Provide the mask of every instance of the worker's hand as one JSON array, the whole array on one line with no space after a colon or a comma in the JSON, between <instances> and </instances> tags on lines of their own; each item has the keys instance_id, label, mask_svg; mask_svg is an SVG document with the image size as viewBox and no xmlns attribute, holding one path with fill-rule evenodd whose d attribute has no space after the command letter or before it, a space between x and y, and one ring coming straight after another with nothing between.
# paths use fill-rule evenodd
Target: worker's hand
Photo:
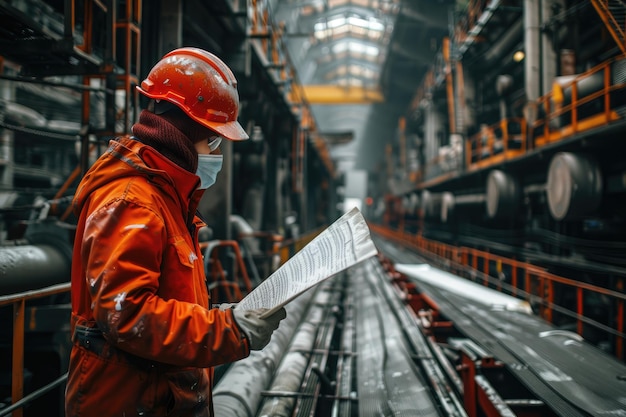
<instances>
[{"instance_id":1,"label":"worker's hand","mask_svg":"<svg viewBox=\"0 0 626 417\"><path fill-rule=\"evenodd\" d=\"M251 350L261 350L268 344L274 331L278 328L280 321L286 317L286 310L282 308L268 317L262 318L260 317L269 310L264 308L247 310L233 309L233 315L236 322L240 329L248 338L249 344Z\"/></svg>"},{"instance_id":2,"label":"worker's hand","mask_svg":"<svg viewBox=\"0 0 626 417\"><path fill-rule=\"evenodd\" d=\"M237 303L222 303L217 306L221 311L226 311L228 310L236 307Z\"/></svg>"}]
</instances>

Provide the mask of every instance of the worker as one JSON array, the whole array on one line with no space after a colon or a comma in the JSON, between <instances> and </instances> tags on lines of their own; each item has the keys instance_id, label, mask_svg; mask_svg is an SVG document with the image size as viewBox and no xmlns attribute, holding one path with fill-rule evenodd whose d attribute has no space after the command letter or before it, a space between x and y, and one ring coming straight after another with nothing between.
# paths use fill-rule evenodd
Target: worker
<instances>
[{"instance_id":1,"label":"worker","mask_svg":"<svg viewBox=\"0 0 626 417\"><path fill-rule=\"evenodd\" d=\"M251 350L262 350L286 314L284 308L266 318L261 318L266 309L209 308L209 297L197 232L204 224L195 211L205 190L213 184L222 165L221 138L233 141L246 140L248 136L238 122L239 100L236 80L231 70L215 55L197 48L179 48L165 55L152 69L137 90L149 99L130 135L110 141L109 147L84 176L73 199L73 209L78 218L73 255L71 285L72 314L70 323L73 341L66 392L66 416L212 416L213 367L247 357Z\"/></svg>"}]
</instances>

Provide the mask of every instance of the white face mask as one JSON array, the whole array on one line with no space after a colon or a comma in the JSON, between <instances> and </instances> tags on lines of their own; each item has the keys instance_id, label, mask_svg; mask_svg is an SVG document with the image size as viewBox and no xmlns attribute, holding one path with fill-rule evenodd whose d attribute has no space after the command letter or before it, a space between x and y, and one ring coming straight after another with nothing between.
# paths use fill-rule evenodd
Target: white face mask
<instances>
[{"instance_id":1,"label":"white face mask","mask_svg":"<svg viewBox=\"0 0 626 417\"><path fill-rule=\"evenodd\" d=\"M198 165L196 173L201 179L201 183L198 189L207 189L215 183L218 174L222 167L223 159L223 155L205 154L200 154L198 157Z\"/></svg>"}]
</instances>

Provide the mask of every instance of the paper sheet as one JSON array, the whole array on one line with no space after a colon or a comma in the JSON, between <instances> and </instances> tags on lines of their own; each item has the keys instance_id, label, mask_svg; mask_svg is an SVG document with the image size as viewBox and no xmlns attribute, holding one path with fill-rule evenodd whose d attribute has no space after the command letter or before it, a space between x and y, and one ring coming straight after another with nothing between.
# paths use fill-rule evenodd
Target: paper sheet
<instances>
[{"instance_id":1,"label":"paper sheet","mask_svg":"<svg viewBox=\"0 0 626 417\"><path fill-rule=\"evenodd\" d=\"M247 309L266 308L271 309L263 316L269 316L308 289L342 271L376 254L377 250L371 238L366 222L358 209L354 208L338 219L291 258L239 302L236 308Z\"/></svg>"}]
</instances>

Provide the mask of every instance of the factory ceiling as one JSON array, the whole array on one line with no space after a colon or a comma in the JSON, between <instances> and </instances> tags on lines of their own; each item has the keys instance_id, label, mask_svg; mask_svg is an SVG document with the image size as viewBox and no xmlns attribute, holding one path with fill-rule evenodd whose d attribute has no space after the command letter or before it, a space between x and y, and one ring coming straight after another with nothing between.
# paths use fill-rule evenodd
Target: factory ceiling
<instances>
[{"instance_id":1,"label":"factory ceiling","mask_svg":"<svg viewBox=\"0 0 626 417\"><path fill-rule=\"evenodd\" d=\"M440 47L444 36L448 35L449 19L458 1L447 0L277 0L272 15L276 22L284 25L284 35L292 61L298 72L299 80L304 86L321 131L342 138L331 144L333 156L343 168L369 169L379 161L385 142L394 135L398 117L405 111ZM354 137L352 141L346 143L346 137Z\"/></svg>"}]
</instances>

